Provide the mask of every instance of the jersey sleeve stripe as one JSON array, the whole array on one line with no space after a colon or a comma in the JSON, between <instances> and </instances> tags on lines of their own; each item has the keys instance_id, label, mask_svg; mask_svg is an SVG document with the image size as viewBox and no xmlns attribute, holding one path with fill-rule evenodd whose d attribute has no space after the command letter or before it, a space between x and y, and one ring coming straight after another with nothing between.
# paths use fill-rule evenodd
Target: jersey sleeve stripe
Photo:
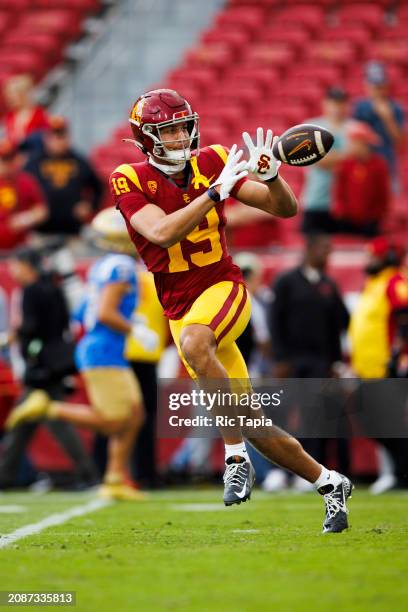
<instances>
[{"instance_id":1,"label":"jersey sleeve stripe","mask_svg":"<svg viewBox=\"0 0 408 612\"><path fill-rule=\"evenodd\" d=\"M225 164L227 160L228 156L228 155L223 146L221 145L209 145L211 146L209 148L213 149L219 156Z\"/></svg>"},{"instance_id":2,"label":"jersey sleeve stripe","mask_svg":"<svg viewBox=\"0 0 408 612\"><path fill-rule=\"evenodd\" d=\"M116 168L115 172L118 172L125 175L139 190L143 192L143 190L138 176L136 171L135 171L133 167L128 164L123 164Z\"/></svg>"}]
</instances>

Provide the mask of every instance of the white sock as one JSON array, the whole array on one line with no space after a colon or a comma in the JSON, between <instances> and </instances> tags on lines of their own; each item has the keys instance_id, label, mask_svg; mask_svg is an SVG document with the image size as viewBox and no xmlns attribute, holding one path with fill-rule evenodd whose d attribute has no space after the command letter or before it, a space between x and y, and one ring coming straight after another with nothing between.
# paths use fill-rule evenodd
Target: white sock
<instances>
[{"instance_id":1,"label":"white sock","mask_svg":"<svg viewBox=\"0 0 408 612\"><path fill-rule=\"evenodd\" d=\"M231 445L225 444L225 461L227 461L230 457L234 456L238 456L242 457L247 461L249 461L249 459L244 440L243 442L236 444Z\"/></svg>"},{"instance_id":2,"label":"white sock","mask_svg":"<svg viewBox=\"0 0 408 612\"><path fill-rule=\"evenodd\" d=\"M329 470L322 465L322 470L320 475L317 480L313 483L316 489L320 489L323 486L327 485L331 485L335 488L341 481L341 477L337 472L333 470Z\"/></svg>"}]
</instances>

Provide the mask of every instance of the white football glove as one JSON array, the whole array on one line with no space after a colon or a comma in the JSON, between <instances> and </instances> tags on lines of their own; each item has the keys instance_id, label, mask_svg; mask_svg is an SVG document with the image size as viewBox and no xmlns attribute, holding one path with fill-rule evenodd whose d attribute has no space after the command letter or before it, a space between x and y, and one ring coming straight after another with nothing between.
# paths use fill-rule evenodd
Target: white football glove
<instances>
[{"instance_id":1,"label":"white football glove","mask_svg":"<svg viewBox=\"0 0 408 612\"><path fill-rule=\"evenodd\" d=\"M247 170L251 172L261 181L265 181L274 178L278 173L281 162L273 157L272 146L278 137L273 138L273 132L269 128L266 133L266 137L264 142L264 135L262 127L257 127L257 140L256 147L247 131L242 134L243 139L249 151L249 159L246 166Z\"/></svg>"},{"instance_id":2,"label":"white football glove","mask_svg":"<svg viewBox=\"0 0 408 612\"><path fill-rule=\"evenodd\" d=\"M237 150L237 146L235 143L231 148L225 165L217 180L210 186L213 187L220 185L220 197L221 201L229 197L231 191L237 182L248 174L248 170L246 169L247 163L246 161L239 162L243 154L242 150Z\"/></svg>"},{"instance_id":3,"label":"white football glove","mask_svg":"<svg viewBox=\"0 0 408 612\"><path fill-rule=\"evenodd\" d=\"M132 323L131 336L141 344L146 351L154 351L158 347L159 341L159 337L157 333L148 327L141 316L137 315L133 317Z\"/></svg>"}]
</instances>

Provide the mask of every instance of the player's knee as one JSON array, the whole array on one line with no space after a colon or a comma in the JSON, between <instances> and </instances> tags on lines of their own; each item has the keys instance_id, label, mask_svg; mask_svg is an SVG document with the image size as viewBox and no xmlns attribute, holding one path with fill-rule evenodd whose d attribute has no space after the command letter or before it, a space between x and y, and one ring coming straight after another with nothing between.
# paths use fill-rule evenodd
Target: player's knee
<instances>
[{"instance_id":1,"label":"player's knee","mask_svg":"<svg viewBox=\"0 0 408 612\"><path fill-rule=\"evenodd\" d=\"M129 418L123 419L104 419L101 429L103 434L107 436L118 434L126 428L129 422Z\"/></svg>"},{"instance_id":2,"label":"player's knee","mask_svg":"<svg viewBox=\"0 0 408 612\"><path fill-rule=\"evenodd\" d=\"M214 340L209 333L202 333L195 331L186 331L182 336L180 345L182 353L185 359L190 366L198 375L205 374L210 362L213 357L214 345Z\"/></svg>"}]
</instances>

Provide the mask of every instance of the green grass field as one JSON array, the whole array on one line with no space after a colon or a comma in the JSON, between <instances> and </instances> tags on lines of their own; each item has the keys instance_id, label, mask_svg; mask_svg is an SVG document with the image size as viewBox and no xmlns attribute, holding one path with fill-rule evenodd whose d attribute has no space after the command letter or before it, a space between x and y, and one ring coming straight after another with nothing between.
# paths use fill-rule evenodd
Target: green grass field
<instances>
[{"instance_id":1,"label":"green grass field","mask_svg":"<svg viewBox=\"0 0 408 612\"><path fill-rule=\"evenodd\" d=\"M323 512L322 500L316 495L297 496L288 494L271 497L256 490L251 501L238 507L226 508L221 504L221 490L198 490L154 493L147 502L114 504L19 540L0 550L1 590L75 590L77 595L76 609L83 611L149 611L174 610L232 612L312 610L385 610L394 612L408 608L408 516L408 495L393 493L375 499L357 488L350 503L350 530L342 534L320 535ZM36 496L22 493L0 495L0 533L4 536L25 525L89 502L93 498L88 494L51 494Z\"/></svg>"}]
</instances>

